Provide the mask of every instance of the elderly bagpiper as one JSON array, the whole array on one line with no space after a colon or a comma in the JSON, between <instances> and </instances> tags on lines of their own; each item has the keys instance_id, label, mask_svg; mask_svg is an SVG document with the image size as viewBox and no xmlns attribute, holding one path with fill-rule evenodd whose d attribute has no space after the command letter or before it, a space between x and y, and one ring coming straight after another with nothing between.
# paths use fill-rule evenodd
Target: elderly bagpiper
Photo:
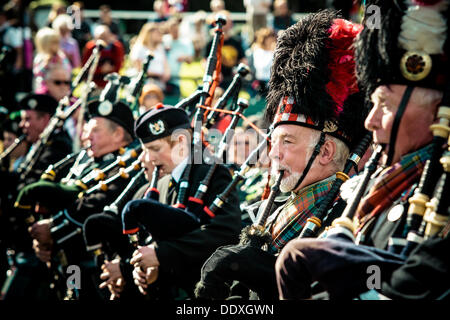
<instances>
[{"instance_id":1,"label":"elderly bagpiper","mask_svg":"<svg viewBox=\"0 0 450 320\"><path fill-rule=\"evenodd\" d=\"M291 193L288 198L274 203L274 208L267 220L245 229L241 235L241 244L219 248L206 262L202 268L202 276L195 292L199 298L212 299L225 299L231 296L249 297L249 289L257 293L260 299L272 299L278 296L275 278L275 262L278 254L288 242L299 235L308 219L314 218L318 208L333 184L337 172L342 170L350 150L357 144L363 130L362 121L366 115L356 81L354 55L352 47L353 41L361 29L360 25L341 19L335 11L326 10L307 16L283 32L277 43L269 86L268 103L266 115L272 126L270 157L273 173L280 177L280 191ZM267 213L272 204L271 197L259 206L258 221ZM260 235L262 241L252 241ZM247 245L248 240L259 245ZM232 285L236 280L242 285Z\"/></svg>"},{"instance_id":2,"label":"elderly bagpiper","mask_svg":"<svg viewBox=\"0 0 450 320\"><path fill-rule=\"evenodd\" d=\"M450 285L448 273L450 261L448 254L449 247L448 230L440 232L448 219L448 175L442 175L443 168L448 168L448 156L442 156L449 132L449 43L448 29L449 1L434 1L371 1L366 5L376 5L380 8L381 28L365 27L357 42L356 51L358 76L373 107L365 121L365 127L373 133L373 140L378 146L380 160L373 163L374 174L355 178L361 181L355 191L351 186L356 184L350 180L342 189L342 195L347 194L348 205L340 218L335 220L325 239L299 239L288 244L279 256L276 267L280 299L304 299L321 290L326 290L330 299L358 297L373 299L385 298L400 299L436 299L448 296ZM376 270L378 281L370 282L368 278ZM314 280L317 284L312 291L311 284ZM379 291L368 291L375 288Z\"/></svg>"}]
</instances>

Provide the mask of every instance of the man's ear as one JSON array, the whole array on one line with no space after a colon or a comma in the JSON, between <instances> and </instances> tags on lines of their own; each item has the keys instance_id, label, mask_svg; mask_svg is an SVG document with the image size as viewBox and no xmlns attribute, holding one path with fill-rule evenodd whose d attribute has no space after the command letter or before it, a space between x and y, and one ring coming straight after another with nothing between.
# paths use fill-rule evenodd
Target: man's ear
<instances>
[{"instance_id":1,"label":"man's ear","mask_svg":"<svg viewBox=\"0 0 450 320\"><path fill-rule=\"evenodd\" d=\"M331 140L326 140L322 147L318 156L319 162L321 165L325 166L332 162L336 152L337 147L335 142Z\"/></svg>"},{"instance_id":2,"label":"man's ear","mask_svg":"<svg viewBox=\"0 0 450 320\"><path fill-rule=\"evenodd\" d=\"M118 125L113 133L113 136L116 143L120 143L124 141L125 139L125 129L123 127L119 126Z\"/></svg>"}]
</instances>

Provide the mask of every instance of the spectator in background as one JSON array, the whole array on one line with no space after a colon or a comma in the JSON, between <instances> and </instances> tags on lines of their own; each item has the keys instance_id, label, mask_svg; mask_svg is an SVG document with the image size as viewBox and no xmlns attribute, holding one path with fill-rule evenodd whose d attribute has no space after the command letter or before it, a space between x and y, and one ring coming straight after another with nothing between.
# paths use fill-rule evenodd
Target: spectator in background
<instances>
[{"instance_id":1,"label":"spectator in background","mask_svg":"<svg viewBox=\"0 0 450 320\"><path fill-rule=\"evenodd\" d=\"M193 39L194 57L191 62L186 61L181 64L179 73L180 81L180 93L182 98L188 97L191 94L195 92L202 83L202 81L205 71L205 60L203 57L203 53L205 45L204 39L199 36Z\"/></svg>"},{"instance_id":2,"label":"spectator in background","mask_svg":"<svg viewBox=\"0 0 450 320\"><path fill-rule=\"evenodd\" d=\"M74 2L70 8L72 14L76 15L75 19L75 23L80 23L72 29L72 37L77 41L80 51L81 55L81 49L85 47L86 43L92 39L92 35L91 30L92 21L84 18L84 2Z\"/></svg>"},{"instance_id":3,"label":"spectator in background","mask_svg":"<svg viewBox=\"0 0 450 320\"><path fill-rule=\"evenodd\" d=\"M166 93L172 96L179 97L180 93L180 67L183 62L192 62L194 57L194 48L192 42L189 38L179 38L179 27L182 20L177 18L172 18L167 21L168 34L163 36L163 42L170 68L171 77L166 86Z\"/></svg>"},{"instance_id":4,"label":"spectator in background","mask_svg":"<svg viewBox=\"0 0 450 320\"><path fill-rule=\"evenodd\" d=\"M186 15L183 19L181 23L179 28L180 38L185 39L190 39L193 43L194 39L199 39L203 41L203 46L205 46L207 42L209 37L208 32L209 29L206 23L206 19L207 15L205 11L200 10L191 15Z\"/></svg>"},{"instance_id":5,"label":"spectator in background","mask_svg":"<svg viewBox=\"0 0 450 320\"><path fill-rule=\"evenodd\" d=\"M153 84L147 84L142 88L142 93L139 99L139 114L141 115L155 106L159 103L163 103L164 99L164 94L163 92L157 85Z\"/></svg>"},{"instance_id":6,"label":"spectator in background","mask_svg":"<svg viewBox=\"0 0 450 320\"><path fill-rule=\"evenodd\" d=\"M251 66L255 73L256 82L251 86L258 90L260 94L264 97L266 96L268 87L268 83L270 79L270 74L276 43L277 38L275 33L273 29L269 28L262 28L257 31L255 35L255 41L251 48L250 58Z\"/></svg>"},{"instance_id":7,"label":"spectator in background","mask_svg":"<svg viewBox=\"0 0 450 320\"><path fill-rule=\"evenodd\" d=\"M165 90L166 83L170 78L170 68L162 43L162 35L159 24L153 22L149 22L144 24L140 31L138 36L135 41L133 46L130 51L129 57L132 69L131 73L137 74L142 68L143 62L148 54L152 53L154 56L147 71L148 78L147 82L155 83L163 90ZM134 74L130 74L131 77Z\"/></svg>"},{"instance_id":8,"label":"spectator in background","mask_svg":"<svg viewBox=\"0 0 450 320\"><path fill-rule=\"evenodd\" d=\"M267 26L267 16L270 12L272 0L243 0L243 3L246 9L246 14L248 33L248 37L249 43L253 43L254 39L255 32L260 29Z\"/></svg>"},{"instance_id":9,"label":"spectator in background","mask_svg":"<svg viewBox=\"0 0 450 320\"><path fill-rule=\"evenodd\" d=\"M211 25L215 20L216 14L224 10L226 10L225 6L225 2L222 0L211 0L210 3L211 14L208 15L207 20L208 25Z\"/></svg>"},{"instance_id":10,"label":"spectator in background","mask_svg":"<svg viewBox=\"0 0 450 320\"><path fill-rule=\"evenodd\" d=\"M276 33L282 30L286 29L295 23L295 21L292 17L287 0L275 0L273 4L273 16L272 20L267 24L274 29Z\"/></svg>"},{"instance_id":11,"label":"spectator in background","mask_svg":"<svg viewBox=\"0 0 450 320\"><path fill-rule=\"evenodd\" d=\"M67 12L67 8L65 4L64 3L60 1L55 1L57 2L53 2L51 9L48 15L47 20L45 25L48 27L51 27L54 20L58 15L63 14Z\"/></svg>"},{"instance_id":12,"label":"spectator in background","mask_svg":"<svg viewBox=\"0 0 450 320\"><path fill-rule=\"evenodd\" d=\"M71 31L73 26L72 18L66 14L62 14L57 16L54 20L52 24L52 28L58 32L60 36L60 44L61 48L68 58L70 60L72 68L79 68L81 63L80 50L77 42L71 35Z\"/></svg>"},{"instance_id":13,"label":"spectator in background","mask_svg":"<svg viewBox=\"0 0 450 320\"><path fill-rule=\"evenodd\" d=\"M82 57L82 64L84 65L94 50L97 40L101 40L106 43L106 47L101 51L99 63L94 75L94 81L97 86L97 90L102 90L108 82L104 80L105 75L115 72L119 73L124 61L124 55L125 55L123 46L116 36L111 33L108 26L104 25L97 25L94 30L94 39L88 42L87 43L84 49Z\"/></svg>"},{"instance_id":14,"label":"spectator in background","mask_svg":"<svg viewBox=\"0 0 450 320\"><path fill-rule=\"evenodd\" d=\"M188 2L188 0L168 0L169 10L172 16L173 15L179 13L184 12L187 10Z\"/></svg>"},{"instance_id":15,"label":"spectator in background","mask_svg":"<svg viewBox=\"0 0 450 320\"><path fill-rule=\"evenodd\" d=\"M11 8L4 10L0 10L0 49L4 51L2 55L3 57L0 63L0 103L9 109L12 110L16 109L17 105L15 98L15 94L18 86L17 79L17 74L20 73L24 66L23 61L23 44L22 29L18 24L19 20L16 12Z\"/></svg>"},{"instance_id":16,"label":"spectator in background","mask_svg":"<svg viewBox=\"0 0 450 320\"><path fill-rule=\"evenodd\" d=\"M35 56L33 63L34 88L34 92L38 94L45 94L49 91L45 79L49 70L55 65L60 65L71 75L72 68L69 60L60 47L60 37L57 31L48 27L44 27L38 31L35 37L35 45L37 53Z\"/></svg>"},{"instance_id":17,"label":"spectator in background","mask_svg":"<svg viewBox=\"0 0 450 320\"><path fill-rule=\"evenodd\" d=\"M213 13L217 13L223 10L226 10L225 6L225 2L222 0L211 0L210 3L210 8L212 12Z\"/></svg>"},{"instance_id":18,"label":"spectator in background","mask_svg":"<svg viewBox=\"0 0 450 320\"><path fill-rule=\"evenodd\" d=\"M70 95L71 91L71 75L69 71L61 64L52 64L47 71L44 78L44 86L48 89L44 93L49 95L53 97L57 102L66 96Z\"/></svg>"},{"instance_id":19,"label":"spectator in background","mask_svg":"<svg viewBox=\"0 0 450 320\"><path fill-rule=\"evenodd\" d=\"M153 10L157 15L157 17L153 19L149 19L148 23L149 22L153 22L158 23L163 22L168 20L169 14L167 10L166 9L164 1L159 0L155 0L153 4Z\"/></svg>"},{"instance_id":20,"label":"spectator in background","mask_svg":"<svg viewBox=\"0 0 450 320\"><path fill-rule=\"evenodd\" d=\"M113 20L112 15L111 16L112 11L110 6L106 4L99 6L99 14L100 18L97 24L109 26L108 27L110 31L117 39L123 43L123 41L120 28L118 23Z\"/></svg>"},{"instance_id":21,"label":"spectator in background","mask_svg":"<svg viewBox=\"0 0 450 320\"><path fill-rule=\"evenodd\" d=\"M226 89L231 82L233 77L233 68L242 62L243 63L248 64L242 44L240 38L232 35L233 22L229 11L224 10L217 13L226 16L227 23L223 26L222 31L223 29L224 40L221 52L222 64L221 68L222 80L219 85L223 88ZM209 55L213 39L208 44L206 48L205 55L206 59Z\"/></svg>"}]
</instances>

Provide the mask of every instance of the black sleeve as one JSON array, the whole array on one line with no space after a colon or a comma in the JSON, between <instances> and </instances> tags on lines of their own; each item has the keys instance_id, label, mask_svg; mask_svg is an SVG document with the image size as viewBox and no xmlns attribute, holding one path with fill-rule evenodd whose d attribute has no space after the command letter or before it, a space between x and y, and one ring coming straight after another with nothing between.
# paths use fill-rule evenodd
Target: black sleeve
<instances>
[{"instance_id":1,"label":"black sleeve","mask_svg":"<svg viewBox=\"0 0 450 320\"><path fill-rule=\"evenodd\" d=\"M64 132L62 132L49 141L47 147L44 149L39 157L39 160L35 164L29 174L25 177L24 181L20 181L19 188L24 187L22 186L35 182L39 180L42 174L48 167L48 166L57 162L72 152L72 144L70 139L68 135Z\"/></svg>"},{"instance_id":2,"label":"black sleeve","mask_svg":"<svg viewBox=\"0 0 450 320\"><path fill-rule=\"evenodd\" d=\"M156 252L160 265L160 273L168 274L175 281L183 281L190 280L194 282L200 278L200 268L205 261L219 246L236 243L238 238L241 227L241 212L239 207L239 203L236 191L233 191L223 210L219 210L210 223L205 224L181 237L168 241L159 241L156 245ZM231 181L231 176L228 170L224 166L219 166L213 176L212 183L205 199L205 204L209 205L228 185Z\"/></svg>"},{"instance_id":3,"label":"black sleeve","mask_svg":"<svg viewBox=\"0 0 450 320\"><path fill-rule=\"evenodd\" d=\"M425 241L413 251L406 261L401 267L394 271L388 279L382 283L381 293L392 299L437 299L450 289L450 275L449 271L450 263L450 237L442 238L432 238Z\"/></svg>"}]
</instances>

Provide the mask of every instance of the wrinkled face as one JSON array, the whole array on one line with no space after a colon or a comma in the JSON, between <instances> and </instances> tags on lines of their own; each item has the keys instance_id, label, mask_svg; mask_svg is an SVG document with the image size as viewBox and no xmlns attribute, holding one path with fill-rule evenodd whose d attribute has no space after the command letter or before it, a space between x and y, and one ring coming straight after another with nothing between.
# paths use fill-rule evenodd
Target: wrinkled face
<instances>
[{"instance_id":1,"label":"wrinkled face","mask_svg":"<svg viewBox=\"0 0 450 320\"><path fill-rule=\"evenodd\" d=\"M110 120L100 117L95 117L90 119L85 129L86 131L85 136L90 144L90 150L94 157L100 157L116 150L120 147L115 143L112 142L112 137L114 133L111 129L108 122Z\"/></svg>"},{"instance_id":2,"label":"wrinkled face","mask_svg":"<svg viewBox=\"0 0 450 320\"><path fill-rule=\"evenodd\" d=\"M39 138L39 136L43 131L47 125L50 117L49 115L41 115L37 112L33 110L23 110L21 113L21 121L19 125L23 132L27 136L26 140L31 143L35 143Z\"/></svg>"},{"instance_id":3,"label":"wrinkled face","mask_svg":"<svg viewBox=\"0 0 450 320\"><path fill-rule=\"evenodd\" d=\"M272 134L272 144L269 156L272 162L272 171L278 171L282 169L285 171L281 183L280 188L282 192L292 191L306 166L309 159L310 151L309 153L313 129L306 128L301 126L288 124L284 124L276 127ZM306 178L297 189L299 189L308 184L309 184ZM273 173L277 175L279 173Z\"/></svg>"},{"instance_id":4,"label":"wrinkled face","mask_svg":"<svg viewBox=\"0 0 450 320\"><path fill-rule=\"evenodd\" d=\"M48 93L58 101L70 94L71 89L70 86L71 83L70 78L70 74L64 69L56 69L51 71L45 81L48 89Z\"/></svg>"},{"instance_id":5,"label":"wrinkled face","mask_svg":"<svg viewBox=\"0 0 450 320\"><path fill-rule=\"evenodd\" d=\"M167 174L170 174L179 162L173 157L174 150L176 146L171 146L168 140L162 138L162 139L155 140L144 144L143 146L143 150L139 158L140 161L143 168L145 168L145 173L147 180L151 180L153 170L155 166L160 166L160 177Z\"/></svg>"},{"instance_id":6,"label":"wrinkled face","mask_svg":"<svg viewBox=\"0 0 450 320\"><path fill-rule=\"evenodd\" d=\"M429 127L434 121L437 105L440 95L438 91L416 87L413 91L405 111L401 119L396 139L393 163L397 162L405 155L420 148L428 143L432 140L432 135ZM374 142L380 144L388 144L383 152L387 155L389 148L389 144L392 126L401 100L406 87L405 85L393 85L389 86L381 86L376 89L372 95L371 99L374 105L365 121L365 127L373 133ZM435 100L434 103L428 103L427 101ZM436 98L430 100L431 95Z\"/></svg>"}]
</instances>

